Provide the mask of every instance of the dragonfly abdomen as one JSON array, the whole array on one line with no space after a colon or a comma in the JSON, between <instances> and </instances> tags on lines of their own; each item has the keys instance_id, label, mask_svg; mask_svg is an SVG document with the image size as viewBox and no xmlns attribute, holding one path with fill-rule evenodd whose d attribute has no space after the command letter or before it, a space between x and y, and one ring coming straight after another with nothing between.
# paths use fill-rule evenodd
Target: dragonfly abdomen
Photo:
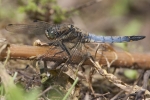
<instances>
[{"instance_id":1,"label":"dragonfly abdomen","mask_svg":"<svg viewBox=\"0 0 150 100\"><path fill-rule=\"evenodd\" d=\"M88 42L94 42L107 43L119 43L126 42L137 41L145 38L145 36L97 36L93 34L89 34L88 37L89 41L88 39Z\"/></svg>"}]
</instances>

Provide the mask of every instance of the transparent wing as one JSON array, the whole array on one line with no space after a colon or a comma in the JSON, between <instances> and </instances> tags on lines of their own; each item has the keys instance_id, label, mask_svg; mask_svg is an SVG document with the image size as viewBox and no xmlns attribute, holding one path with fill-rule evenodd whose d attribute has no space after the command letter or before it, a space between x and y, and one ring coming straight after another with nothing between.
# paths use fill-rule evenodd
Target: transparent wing
<instances>
[{"instance_id":1,"label":"transparent wing","mask_svg":"<svg viewBox=\"0 0 150 100\"><path fill-rule=\"evenodd\" d=\"M34 22L30 24L9 24L6 26L6 30L10 31L11 32L17 33L30 34L44 34L45 30L49 28L49 27L52 25L46 22L40 21L36 21L38 22Z\"/></svg>"}]
</instances>

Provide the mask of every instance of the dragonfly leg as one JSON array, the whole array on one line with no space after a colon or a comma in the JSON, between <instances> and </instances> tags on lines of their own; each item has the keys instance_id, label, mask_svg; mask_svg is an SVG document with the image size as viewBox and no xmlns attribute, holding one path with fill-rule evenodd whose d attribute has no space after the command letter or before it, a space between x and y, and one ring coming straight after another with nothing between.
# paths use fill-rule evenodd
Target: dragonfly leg
<instances>
[{"instance_id":1,"label":"dragonfly leg","mask_svg":"<svg viewBox=\"0 0 150 100\"><path fill-rule=\"evenodd\" d=\"M58 41L59 45L62 49L63 50L57 53L56 52L54 56L65 51L66 51L67 55L70 57L71 54L70 53L66 46L65 47L64 43L59 41L59 43Z\"/></svg>"},{"instance_id":2,"label":"dragonfly leg","mask_svg":"<svg viewBox=\"0 0 150 100\"><path fill-rule=\"evenodd\" d=\"M61 51L56 53L52 56L54 57L58 54L63 53L65 51L63 50Z\"/></svg>"},{"instance_id":3,"label":"dragonfly leg","mask_svg":"<svg viewBox=\"0 0 150 100\"><path fill-rule=\"evenodd\" d=\"M72 49L76 47L81 43L80 39L79 38L78 42L77 42L70 48L68 49Z\"/></svg>"}]
</instances>

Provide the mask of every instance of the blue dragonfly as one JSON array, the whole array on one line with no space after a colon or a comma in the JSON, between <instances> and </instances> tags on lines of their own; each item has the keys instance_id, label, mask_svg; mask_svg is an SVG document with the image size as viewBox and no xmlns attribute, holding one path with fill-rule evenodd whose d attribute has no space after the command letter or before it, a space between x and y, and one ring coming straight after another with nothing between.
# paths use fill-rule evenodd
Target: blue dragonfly
<instances>
[{"instance_id":1,"label":"blue dragonfly","mask_svg":"<svg viewBox=\"0 0 150 100\"><path fill-rule=\"evenodd\" d=\"M117 43L128 42L141 40L145 38L145 36L98 36L84 31L78 28L73 25L69 24L57 24L59 25L52 24L42 21L35 21L35 22L28 24L8 24L5 29L11 32L19 33L30 34L45 34L45 35L50 41L50 43L48 44L53 45L60 46L64 52L65 51L68 55L70 58L75 52L75 51L80 49L81 47L82 49L81 44L88 43ZM71 53L71 50L73 50L73 53Z\"/></svg>"}]
</instances>

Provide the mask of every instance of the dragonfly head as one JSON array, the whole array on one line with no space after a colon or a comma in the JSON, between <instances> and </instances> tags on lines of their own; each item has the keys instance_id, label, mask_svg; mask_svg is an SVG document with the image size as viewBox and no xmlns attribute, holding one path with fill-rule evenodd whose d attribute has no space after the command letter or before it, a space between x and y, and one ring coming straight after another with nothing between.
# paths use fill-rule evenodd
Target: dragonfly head
<instances>
[{"instance_id":1,"label":"dragonfly head","mask_svg":"<svg viewBox=\"0 0 150 100\"><path fill-rule=\"evenodd\" d=\"M56 38L56 33L53 28L48 28L50 29L45 30L45 34L48 39L52 39L51 40Z\"/></svg>"}]
</instances>

